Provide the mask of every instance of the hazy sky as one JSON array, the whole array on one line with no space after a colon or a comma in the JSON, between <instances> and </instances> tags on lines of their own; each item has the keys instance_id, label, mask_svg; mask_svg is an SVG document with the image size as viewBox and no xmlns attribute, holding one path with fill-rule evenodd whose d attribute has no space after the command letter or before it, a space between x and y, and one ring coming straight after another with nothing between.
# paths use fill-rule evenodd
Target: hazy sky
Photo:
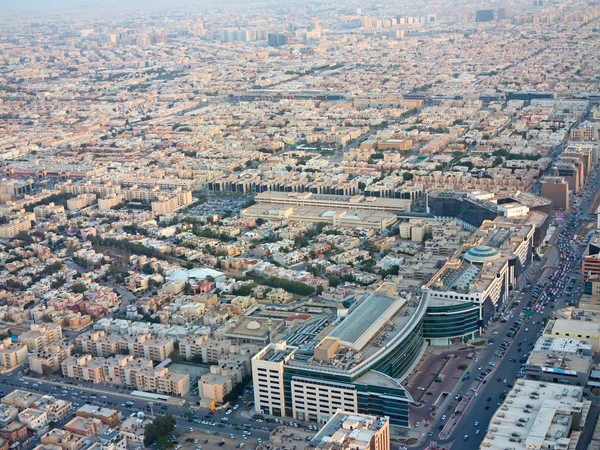
<instances>
[{"instance_id":1,"label":"hazy sky","mask_svg":"<svg viewBox=\"0 0 600 450\"><path fill-rule=\"evenodd\" d=\"M116 5L120 7L139 4L146 5L154 3L160 5L168 6L174 3L179 3L181 2L170 0L0 0L0 14L5 13L34 12L54 12L62 10L80 11L90 7L105 8ZM206 4L206 0L199 0L193 3L200 4Z\"/></svg>"}]
</instances>

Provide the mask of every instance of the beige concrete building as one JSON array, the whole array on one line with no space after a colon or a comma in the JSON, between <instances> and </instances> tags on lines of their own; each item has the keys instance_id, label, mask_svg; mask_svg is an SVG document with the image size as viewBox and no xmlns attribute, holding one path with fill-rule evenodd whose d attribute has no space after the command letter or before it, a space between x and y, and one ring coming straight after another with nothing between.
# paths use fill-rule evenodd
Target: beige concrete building
<instances>
[{"instance_id":1,"label":"beige concrete building","mask_svg":"<svg viewBox=\"0 0 600 450\"><path fill-rule=\"evenodd\" d=\"M55 445L64 450L79 450L85 446L85 438L82 436L76 435L66 430L58 429L54 429L49 431L40 438L40 442L45 445Z\"/></svg>"},{"instance_id":2,"label":"beige concrete building","mask_svg":"<svg viewBox=\"0 0 600 450\"><path fill-rule=\"evenodd\" d=\"M371 197L366 197L362 195L346 196L342 195L302 193L291 193L271 191L268 191L257 194L255 198L256 202L260 204L268 204L319 208L349 210L360 210L383 211L395 212L399 211L404 212L410 212L411 208L411 201L402 199Z\"/></svg>"},{"instance_id":3,"label":"beige concrete building","mask_svg":"<svg viewBox=\"0 0 600 450\"><path fill-rule=\"evenodd\" d=\"M18 418L19 422L26 424L28 429L36 431L44 427L48 424L48 417L45 411L38 410L36 409L28 408L18 413Z\"/></svg>"},{"instance_id":4,"label":"beige concrete building","mask_svg":"<svg viewBox=\"0 0 600 450\"><path fill-rule=\"evenodd\" d=\"M126 353L137 357L149 359L160 362L165 360L175 349L173 339L157 337L153 337L150 333L137 335L122 335L93 330L80 334L75 340L77 348L85 352L95 356L107 357L115 354Z\"/></svg>"},{"instance_id":5,"label":"beige concrete building","mask_svg":"<svg viewBox=\"0 0 600 450\"><path fill-rule=\"evenodd\" d=\"M143 444L144 437L145 433L145 426L153 421L146 419L141 419L136 416L126 418L118 428L120 432L126 439L128 443L133 445L140 446Z\"/></svg>"},{"instance_id":6,"label":"beige concrete building","mask_svg":"<svg viewBox=\"0 0 600 450\"><path fill-rule=\"evenodd\" d=\"M556 210L565 211L569 209L569 183L562 177L544 177L541 181L541 195L553 201L553 208Z\"/></svg>"},{"instance_id":7,"label":"beige concrete building","mask_svg":"<svg viewBox=\"0 0 600 450\"><path fill-rule=\"evenodd\" d=\"M21 364L26 361L28 357L27 346L19 343L12 343L11 338L5 338L0 344L0 368L5 370L7 369L11 369Z\"/></svg>"},{"instance_id":8,"label":"beige concrete building","mask_svg":"<svg viewBox=\"0 0 600 450\"><path fill-rule=\"evenodd\" d=\"M11 392L3 397L2 396L1 402L8 405L13 406L20 410L26 409L36 402L42 398L42 395L33 393L32 392L16 389Z\"/></svg>"},{"instance_id":9,"label":"beige concrete building","mask_svg":"<svg viewBox=\"0 0 600 450\"><path fill-rule=\"evenodd\" d=\"M151 360L130 355L116 355L108 358L96 357L87 354L67 357L61 364L62 374L67 377L82 380L91 381L95 383L108 382L129 386L143 391L154 392L167 395L184 395L189 392L190 380L189 374L170 370L163 364L154 367Z\"/></svg>"},{"instance_id":10,"label":"beige concrete building","mask_svg":"<svg viewBox=\"0 0 600 450\"><path fill-rule=\"evenodd\" d=\"M67 200L67 208L71 211L78 211L87 207L93 204L96 200L96 195L92 193L86 193L82 194L79 194L77 197Z\"/></svg>"},{"instance_id":11,"label":"beige concrete building","mask_svg":"<svg viewBox=\"0 0 600 450\"><path fill-rule=\"evenodd\" d=\"M98 199L98 207L99 211L108 211L115 206L123 202L124 198L122 194L118 194L113 196Z\"/></svg>"},{"instance_id":12,"label":"beige concrete building","mask_svg":"<svg viewBox=\"0 0 600 450\"><path fill-rule=\"evenodd\" d=\"M77 435L86 437L90 437L98 433L102 428L103 424L101 420L94 418L85 418L77 416L64 425L63 429Z\"/></svg>"},{"instance_id":13,"label":"beige concrete building","mask_svg":"<svg viewBox=\"0 0 600 450\"><path fill-rule=\"evenodd\" d=\"M62 342L62 343L45 347L43 350L35 351L29 354L29 366L31 371L41 374L44 374L44 370L48 371L50 369L54 372L60 369L62 361L71 355L74 347L72 343Z\"/></svg>"},{"instance_id":14,"label":"beige concrete building","mask_svg":"<svg viewBox=\"0 0 600 450\"><path fill-rule=\"evenodd\" d=\"M25 219L14 219L5 224L0 225L0 239L10 239L16 236L19 232L24 231L31 229L31 221L27 218Z\"/></svg>"},{"instance_id":15,"label":"beige concrete building","mask_svg":"<svg viewBox=\"0 0 600 450\"><path fill-rule=\"evenodd\" d=\"M151 203L152 210L154 213L161 214L169 213L174 211L193 202L192 194L191 191L185 191L181 192L178 192L173 195L169 196L165 196Z\"/></svg>"},{"instance_id":16,"label":"beige concrete building","mask_svg":"<svg viewBox=\"0 0 600 450\"><path fill-rule=\"evenodd\" d=\"M62 339L62 328L59 324L51 323L44 323L40 324L34 324L30 325L30 330L24 332L18 336L18 342L26 345L29 351L40 350L43 348L56 343Z\"/></svg>"},{"instance_id":17,"label":"beige concrete building","mask_svg":"<svg viewBox=\"0 0 600 450\"><path fill-rule=\"evenodd\" d=\"M232 390L233 384L231 378L219 374L209 373L201 376L201 377L198 383L199 396L202 407L209 408L213 403L216 405L222 404L225 396Z\"/></svg>"},{"instance_id":18,"label":"beige concrete building","mask_svg":"<svg viewBox=\"0 0 600 450\"><path fill-rule=\"evenodd\" d=\"M576 447L590 407L591 402L582 400L583 387L572 386L528 380L518 380L509 393L507 398L494 415L488 429L483 431L485 435L481 448L488 448L494 450L503 450L508 448L516 450L537 449L568 449Z\"/></svg>"},{"instance_id":19,"label":"beige concrete building","mask_svg":"<svg viewBox=\"0 0 600 450\"><path fill-rule=\"evenodd\" d=\"M389 417L383 416L373 416L338 410L321 429L312 440L316 444L315 450L341 450L345 449L384 450L391 450L390 438Z\"/></svg>"},{"instance_id":20,"label":"beige concrete building","mask_svg":"<svg viewBox=\"0 0 600 450\"><path fill-rule=\"evenodd\" d=\"M49 204L37 206L33 209L36 219L44 219L56 214L61 214L65 212L65 209L63 205L55 205L53 202Z\"/></svg>"},{"instance_id":21,"label":"beige concrete building","mask_svg":"<svg viewBox=\"0 0 600 450\"><path fill-rule=\"evenodd\" d=\"M76 412L76 417L98 419L98 420L112 428L116 427L119 423L121 419L122 415L120 411L108 408L101 407L93 405L85 404L79 408Z\"/></svg>"}]
</instances>

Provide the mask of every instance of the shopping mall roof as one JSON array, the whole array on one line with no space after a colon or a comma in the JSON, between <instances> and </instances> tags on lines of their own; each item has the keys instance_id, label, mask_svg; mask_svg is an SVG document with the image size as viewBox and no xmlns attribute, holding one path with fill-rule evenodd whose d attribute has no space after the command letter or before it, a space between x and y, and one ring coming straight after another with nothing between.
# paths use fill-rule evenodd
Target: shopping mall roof
<instances>
[{"instance_id":1,"label":"shopping mall roof","mask_svg":"<svg viewBox=\"0 0 600 450\"><path fill-rule=\"evenodd\" d=\"M339 338L342 345L352 348L358 351L362 350L383 325L389 321L404 304L405 302L402 298L376 293L366 299L341 322L330 334L330 336Z\"/></svg>"}]
</instances>

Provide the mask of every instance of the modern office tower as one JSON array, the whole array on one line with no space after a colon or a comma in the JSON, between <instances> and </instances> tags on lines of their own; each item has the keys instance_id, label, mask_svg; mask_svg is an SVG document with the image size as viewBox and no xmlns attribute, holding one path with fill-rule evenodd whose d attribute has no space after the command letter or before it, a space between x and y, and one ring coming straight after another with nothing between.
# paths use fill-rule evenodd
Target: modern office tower
<instances>
[{"instance_id":1,"label":"modern office tower","mask_svg":"<svg viewBox=\"0 0 600 450\"><path fill-rule=\"evenodd\" d=\"M412 399L400 382L412 369L421 356L425 347L423 337L423 321L427 304L419 298L406 298L395 293L395 286L387 284L365 297L346 315L342 315L330 326L331 330L327 335L306 343L292 335L285 341L269 344L252 359L252 367L255 390L255 410L266 414L293 417L298 420L312 420L323 424L330 420L340 408L347 412L379 416L389 416L390 434L406 436L409 430L408 407ZM314 321L306 325L314 331L323 330L327 324L320 321Z\"/></svg>"},{"instance_id":2,"label":"modern office tower","mask_svg":"<svg viewBox=\"0 0 600 450\"><path fill-rule=\"evenodd\" d=\"M288 34L282 33L269 33L268 36L268 45L272 47L280 47L289 44L290 40L290 38Z\"/></svg>"},{"instance_id":3,"label":"modern office tower","mask_svg":"<svg viewBox=\"0 0 600 450\"><path fill-rule=\"evenodd\" d=\"M476 22L488 22L494 20L494 10L480 10L476 11Z\"/></svg>"}]
</instances>

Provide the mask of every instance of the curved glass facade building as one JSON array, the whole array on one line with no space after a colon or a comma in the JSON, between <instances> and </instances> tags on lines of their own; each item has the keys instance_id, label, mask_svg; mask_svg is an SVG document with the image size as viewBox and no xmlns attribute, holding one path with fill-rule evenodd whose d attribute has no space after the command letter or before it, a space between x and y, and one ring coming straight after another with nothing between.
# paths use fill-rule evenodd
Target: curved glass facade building
<instances>
[{"instance_id":1,"label":"curved glass facade building","mask_svg":"<svg viewBox=\"0 0 600 450\"><path fill-rule=\"evenodd\" d=\"M424 338L432 345L448 345L463 342L478 337L481 324L479 317L479 307L470 302L443 302L432 301L427 310L424 321Z\"/></svg>"}]
</instances>

